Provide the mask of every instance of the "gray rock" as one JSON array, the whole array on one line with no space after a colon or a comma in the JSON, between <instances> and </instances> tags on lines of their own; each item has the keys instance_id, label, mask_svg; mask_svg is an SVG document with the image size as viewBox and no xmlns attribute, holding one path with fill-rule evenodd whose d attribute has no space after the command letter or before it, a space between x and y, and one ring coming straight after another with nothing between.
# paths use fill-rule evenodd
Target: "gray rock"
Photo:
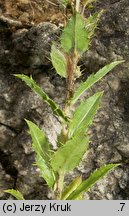
<instances>
[{"instance_id":1,"label":"gray rock","mask_svg":"<svg viewBox=\"0 0 129 216\"><path fill-rule=\"evenodd\" d=\"M18 60L22 61L24 62L18 62L25 65L26 66L37 67L43 65L47 65L49 61L48 62L49 52L50 54L51 41L55 39L55 34L54 34L57 30L57 29L56 25L49 23L45 22L47 23L41 23L36 26L34 26L29 30L24 29L17 33L13 34L13 38L12 42L14 47L14 51L16 55L17 57L18 55ZM24 58L20 58L20 56L24 56Z\"/></svg>"}]
</instances>

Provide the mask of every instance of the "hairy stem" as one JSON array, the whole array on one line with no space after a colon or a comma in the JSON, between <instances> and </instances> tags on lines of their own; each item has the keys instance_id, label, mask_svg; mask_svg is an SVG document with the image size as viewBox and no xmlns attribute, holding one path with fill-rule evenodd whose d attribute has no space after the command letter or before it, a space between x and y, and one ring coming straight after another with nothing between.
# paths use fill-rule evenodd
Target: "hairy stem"
<instances>
[{"instance_id":1,"label":"hairy stem","mask_svg":"<svg viewBox=\"0 0 129 216\"><path fill-rule=\"evenodd\" d=\"M72 109L71 104L70 102L73 96L74 90L75 81L77 76L76 75L77 71L77 67L79 56L79 55L76 49L76 45L72 53L66 53L65 56L67 64L67 89L65 103L64 110L65 116L66 114L69 118L71 115L71 111ZM60 200L62 195L64 179L64 175L63 173L59 173L59 175L57 178L56 185L55 196L57 200ZM62 129L60 134L60 138L59 145L62 144L66 145L64 144L67 142L68 136L68 123L66 123L62 122ZM76 0L76 9L79 13L80 4L80 0Z\"/></svg>"},{"instance_id":2,"label":"hairy stem","mask_svg":"<svg viewBox=\"0 0 129 216\"><path fill-rule=\"evenodd\" d=\"M72 56L69 54L66 55L67 65L67 89L66 100L65 104L66 104L64 112L65 111L67 115L68 113L67 108L72 97L74 92L74 86L76 78L76 74L78 59L78 55L76 49L74 49L74 51L72 55Z\"/></svg>"},{"instance_id":3,"label":"hairy stem","mask_svg":"<svg viewBox=\"0 0 129 216\"><path fill-rule=\"evenodd\" d=\"M80 0L76 0L76 11L79 12L80 6Z\"/></svg>"},{"instance_id":4,"label":"hairy stem","mask_svg":"<svg viewBox=\"0 0 129 216\"><path fill-rule=\"evenodd\" d=\"M64 174L62 173L60 173L56 183L55 197L56 200L61 200L62 193L63 189L64 178Z\"/></svg>"}]
</instances>

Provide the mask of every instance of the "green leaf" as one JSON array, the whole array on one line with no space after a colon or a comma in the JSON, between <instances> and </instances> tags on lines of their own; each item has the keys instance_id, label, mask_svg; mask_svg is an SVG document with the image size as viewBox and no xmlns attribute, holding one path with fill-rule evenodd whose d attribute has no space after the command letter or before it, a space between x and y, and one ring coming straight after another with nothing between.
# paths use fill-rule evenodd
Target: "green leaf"
<instances>
[{"instance_id":1,"label":"green leaf","mask_svg":"<svg viewBox=\"0 0 129 216\"><path fill-rule=\"evenodd\" d=\"M68 121L68 119L63 112L55 102L51 99L49 97L36 83L32 78L31 76L31 78L25 75L21 74L15 74L14 76L19 78L23 81L37 94L47 103L48 103L51 108L52 109L54 114L62 118L66 121Z\"/></svg>"},{"instance_id":2,"label":"green leaf","mask_svg":"<svg viewBox=\"0 0 129 216\"><path fill-rule=\"evenodd\" d=\"M66 53L69 52L74 49L80 54L84 53L88 48L89 43L88 34L88 33L85 28L85 23L83 18L79 13L75 13L71 18L68 23L66 27L65 27L61 36L61 46Z\"/></svg>"},{"instance_id":3,"label":"green leaf","mask_svg":"<svg viewBox=\"0 0 129 216\"><path fill-rule=\"evenodd\" d=\"M76 75L78 79L82 74L81 71L80 66L77 66Z\"/></svg>"},{"instance_id":4,"label":"green leaf","mask_svg":"<svg viewBox=\"0 0 129 216\"><path fill-rule=\"evenodd\" d=\"M101 69L95 74L90 75L86 81L81 83L79 87L75 92L72 100L71 101L72 106L84 92L92 86L110 71L119 64L125 62L123 61L116 61L114 62L113 62L105 66Z\"/></svg>"},{"instance_id":5,"label":"green leaf","mask_svg":"<svg viewBox=\"0 0 129 216\"><path fill-rule=\"evenodd\" d=\"M51 55L50 53L51 57L52 63L54 67L55 68L57 73L62 77L66 77L67 76L67 72L66 71L67 65L65 57L63 53L58 49L57 49L55 45L52 45L51 50Z\"/></svg>"},{"instance_id":6,"label":"green leaf","mask_svg":"<svg viewBox=\"0 0 129 216\"><path fill-rule=\"evenodd\" d=\"M87 6L87 5L92 3L97 1L95 0L83 0L82 3L83 5Z\"/></svg>"},{"instance_id":7,"label":"green leaf","mask_svg":"<svg viewBox=\"0 0 129 216\"><path fill-rule=\"evenodd\" d=\"M65 7L69 4L69 0L60 0L60 5Z\"/></svg>"},{"instance_id":8,"label":"green leaf","mask_svg":"<svg viewBox=\"0 0 129 216\"><path fill-rule=\"evenodd\" d=\"M47 184L51 189L54 185L55 181L55 177L54 172L53 172L51 167L49 167L51 166L47 164L42 157L38 154L36 156L36 164L39 168L41 172L41 176L44 178L47 183Z\"/></svg>"},{"instance_id":9,"label":"green leaf","mask_svg":"<svg viewBox=\"0 0 129 216\"><path fill-rule=\"evenodd\" d=\"M67 197L79 186L82 182L82 178L79 176L75 178L66 188L63 192L62 195L61 200L66 200Z\"/></svg>"},{"instance_id":10,"label":"green leaf","mask_svg":"<svg viewBox=\"0 0 129 216\"><path fill-rule=\"evenodd\" d=\"M83 101L80 105L75 111L73 118L70 123L69 126L69 133L68 135L70 139L74 134L76 134L78 130L78 129L83 128L86 130L87 127L91 124L96 113L99 106L100 100L102 96L103 93L102 92L98 92L89 98L84 102Z\"/></svg>"},{"instance_id":11,"label":"green leaf","mask_svg":"<svg viewBox=\"0 0 129 216\"><path fill-rule=\"evenodd\" d=\"M103 166L97 170L93 172L88 179L82 182L72 194L69 194L71 195L67 197L67 200L74 200L81 194L88 191L98 180L102 179L105 175L111 171L116 167L120 165L121 164L109 164L104 166Z\"/></svg>"},{"instance_id":12,"label":"green leaf","mask_svg":"<svg viewBox=\"0 0 129 216\"><path fill-rule=\"evenodd\" d=\"M88 33L88 37L90 40L93 35L94 37L94 33L97 26L99 20L103 12L103 10L99 12L97 12L87 18L85 22L85 27Z\"/></svg>"},{"instance_id":13,"label":"green leaf","mask_svg":"<svg viewBox=\"0 0 129 216\"><path fill-rule=\"evenodd\" d=\"M43 177L46 181L49 187L52 187L54 183L54 176L51 169L50 164L50 149L51 151L50 145L46 136L43 131L40 130L37 125L36 125L32 122L28 120L26 120L27 123L29 128L32 140L32 146L36 154L36 163L37 165L40 169Z\"/></svg>"},{"instance_id":14,"label":"green leaf","mask_svg":"<svg viewBox=\"0 0 129 216\"><path fill-rule=\"evenodd\" d=\"M4 190L4 192L11 194L13 196L18 200L25 200L22 194L22 193L17 190L11 189L7 189L9 190Z\"/></svg>"},{"instance_id":15,"label":"green leaf","mask_svg":"<svg viewBox=\"0 0 129 216\"><path fill-rule=\"evenodd\" d=\"M32 142L32 146L34 150L36 153L37 154L41 155L44 160L48 163L49 163L50 157L50 149L51 151L50 145L47 138L45 134L42 130L40 130L38 126L32 122L28 120L24 120L26 121L29 128L29 131L31 135L33 143Z\"/></svg>"},{"instance_id":16,"label":"green leaf","mask_svg":"<svg viewBox=\"0 0 129 216\"><path fill-rule=\"evenodd\" d=\"M82 136L82 133L77 133L72 139L68 141L62 146L61 146L53 156L51 161L51 165L54 171L58 171L56 172L61 173L65 174L65 173L70 171L74 169L79 163L82 159L82 157L86 151L88 147L89 140L88 137Z\"/></svg>"}]
</instances>

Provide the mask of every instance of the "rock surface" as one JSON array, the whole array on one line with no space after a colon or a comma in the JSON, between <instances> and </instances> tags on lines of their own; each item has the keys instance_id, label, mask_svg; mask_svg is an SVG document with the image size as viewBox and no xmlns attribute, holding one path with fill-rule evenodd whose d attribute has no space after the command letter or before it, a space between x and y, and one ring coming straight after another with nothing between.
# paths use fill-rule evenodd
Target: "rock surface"
<instances>
[{"instance_id":1,"label":"rock surface","mask_svg":"<svg viewBox=\"0 0 129 216\"><path fill-rule=\"evenodd\" d=\"M10 199L8 195L3 193L3 189L16 188L20 190L24 195L26 199L50 199L51 195L48 191L43 180L40 176L39 170L33 164L35 160L35 155L31 147L31 140L27 132L27 127L24 121L24 118L32 120L36 123L44 130L55 147L56 134L60 131L60 125L52 115L50 108L44 103L23 83L12 76L12 74L21 73L31 75L49 95L53 99L62 106L65 96L65 81L56 75L55 71L51 69L51 64L48 60L51 41L56 39L57 27L50 23L42 23L13 32L5 23L0 22L0 28L2 31L0 35L0 136L1 140L0 147L0 199ZM125 63L117 67L100 82L96 84L88 94L89 95L97 91L104 90L104 94L99 111L89 132L91 139L90 149L83 162L71 175L67 177L68 182L74 175L81 173L85 179L95 169L106 163L116 163L121 162L121 166L95 185L86 195L86 199L129 199L129 128L129 77L128 73L129 65L129 0L96 1L96 10L105 9L105 12L102 17L95 37L90 50L82 58L82 62L85 68L83 80L91 73L96 71L101 67L113 60L120 59L125 59ZM85 95L82 100L87 96Z\"/></svg>"}]
</instances>

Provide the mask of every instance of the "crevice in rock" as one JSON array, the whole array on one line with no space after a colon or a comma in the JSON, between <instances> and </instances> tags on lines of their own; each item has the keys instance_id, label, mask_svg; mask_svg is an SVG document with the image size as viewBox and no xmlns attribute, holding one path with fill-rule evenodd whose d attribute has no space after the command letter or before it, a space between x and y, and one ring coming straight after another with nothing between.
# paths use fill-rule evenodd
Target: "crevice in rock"
<instances>
[{"instance_id":1,"label":"crevice in rock","mask_svg":"<svg viewBox=\"0 0 129 216\"><path fill-rule=\"evenodd\" d=\"M18 134L20 131L14 128L13 127L6 124L0 122L0 125L5 127L11 130L13 133Z\"/></svg>"},{"instance_id":2,"label":"crevice in rock","mask_svg":"<svg viewBox=\"0 0 129 216\"><path fill-rule=\"evenodd\" d=\"M127 80L121 80L120 85L120 89L118 93L118 99L119 97L118 106L123 108L123 119L125 122L129 122L129 81Z\"/></svg>"},{"instance_id":3,"label":"crevice in rock","mask_svg":"<svg viewBox=\"0 0 129 216\"><path fill-rule=\"evenodd\" d=\"M11 160L11 156L5 153L4 151L0 150L0 162L2 166L6 173L7 174L11 176L14 180L13 188L15 189L16 185L17 178L18 176L18 172L14 165L13 166L13 162Z\"/></svg>"}]
</instances>

